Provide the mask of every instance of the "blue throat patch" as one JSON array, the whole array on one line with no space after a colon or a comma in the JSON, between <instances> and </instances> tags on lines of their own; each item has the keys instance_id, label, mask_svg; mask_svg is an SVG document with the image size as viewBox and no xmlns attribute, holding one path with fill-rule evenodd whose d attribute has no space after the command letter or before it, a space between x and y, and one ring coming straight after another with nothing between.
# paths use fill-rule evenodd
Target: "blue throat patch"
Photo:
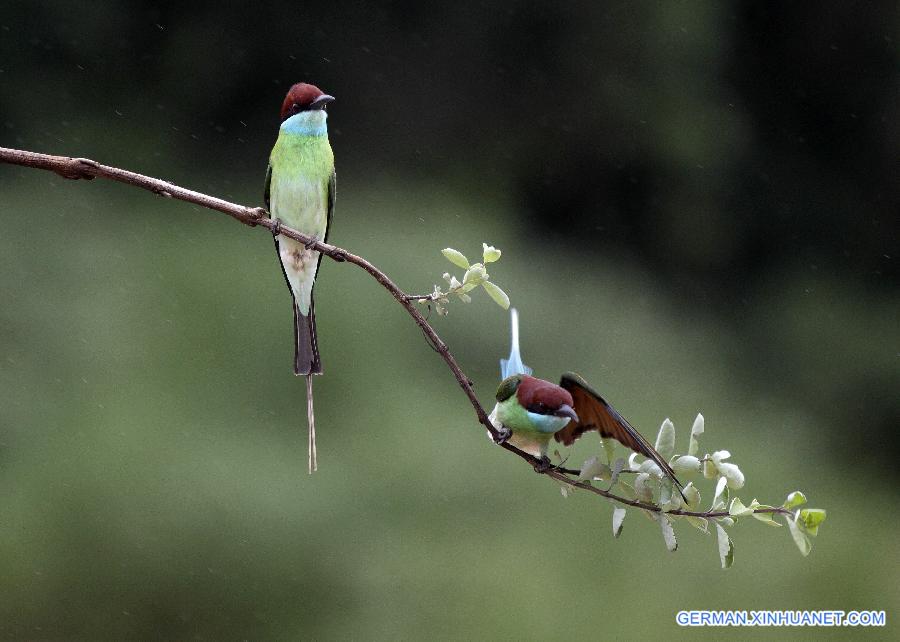
<instances>
[{"instance_id":1,"label":"blue throat patch","mask_svg":"<svg viewBox=\"0 0 900 642\"><path fill-rule=\"evenodd\" d=\"M280 126L281 130L285 131L289 133L310 136L327 136L327 113L323 110L313 110L311 111L304 111L294 115L284 121Z\"/></svg>"},{"instance_id":2,"label":"blue throat patch","mask_svg":"<svg viewBox=\"0 0 900 642\"><path fill-rule=\"evenodd\" d=\"M557 432L567 425L570 420L568 417L559 417L551 415L543 415L536 413L526 411L528 416L535 426L538 432L552 434Z\"/></svg>"}]
</instances>

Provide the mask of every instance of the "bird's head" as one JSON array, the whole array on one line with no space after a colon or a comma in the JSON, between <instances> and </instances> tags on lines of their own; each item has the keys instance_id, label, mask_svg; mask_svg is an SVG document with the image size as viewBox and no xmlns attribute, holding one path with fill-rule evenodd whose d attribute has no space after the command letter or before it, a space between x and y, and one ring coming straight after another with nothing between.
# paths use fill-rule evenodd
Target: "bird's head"
<instances>
[{"instance_id":1,"label":"bird's head","mask_svg":"<svg viewBox=\"0 0 900 642\"><path fill-rule=\"evenodd\" d=\"M553 383L524 374L519 374L506 378L500 385L497 392L497 401L503 401L515 394L519 404L529 412L540 415L563 417L579 422L578 416L573 408L573 399L569 391Z\"/></svg>"},{"instance_id":2,"label":"bird's head","mask_svg":"<svg viewBox=\"0 0 900 642\"><path fill-rule=\"evenodd\" d=\"M328 104L335 100L334 97L324 93L317 87L313 85L305 83L297 83L290 88L283 102L281 109L281 120L282 122L294 115L306 111L324 110Z\"/></svg>"}]
</instances>

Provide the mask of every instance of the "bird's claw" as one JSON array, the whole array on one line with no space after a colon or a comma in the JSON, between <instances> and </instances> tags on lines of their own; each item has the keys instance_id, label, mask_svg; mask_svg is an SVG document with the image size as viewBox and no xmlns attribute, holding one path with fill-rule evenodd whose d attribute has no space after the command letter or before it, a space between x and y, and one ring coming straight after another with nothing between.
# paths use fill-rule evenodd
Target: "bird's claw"
<instances>
[{"instance_id":1,"label":"bird's claw","mask_svg":"<svg viewBox=\"0 0 900 642\"><path fill-rule=\"evenodd\" d=\"M534 466L535 473L544 474L552 468L551 461L547 455L543 455L538 462Z\"/></svg>"},{"instance_id":2,"label":"bird's claw","mask_svg":"<svg viewBox=\"0 0 900 642\"><path fill-rule=\"evenodd\" d=\"M320 240L316 235L312 236L308 242L304 243L304 245L305 249L310 250L314 247L313 246L317 244Z\"/></svg>"},{"instance_id":3,"label":"bird's claw","mask_svg":"<svg viewBox=\"0 0 900 642\"><path fill-rule=\"evenodd\" d=\"M501 426L497 429L497 433L494 440L497 445L502 445L506 443L512 436L512 431L505 426Z\"/></svg>"},{"instance_id":4,"label":"bird's claw","mask_svg":"<svg viewBox=\"0 0 900 642\"><path fill-rule=\"evenodd\" d=\"M273 237L277 239L281 232L281 224L280 220L276 218L277 219L273 219L273 225L271 229L271 234L272 232Z\"/></svg>"}]
</instances>

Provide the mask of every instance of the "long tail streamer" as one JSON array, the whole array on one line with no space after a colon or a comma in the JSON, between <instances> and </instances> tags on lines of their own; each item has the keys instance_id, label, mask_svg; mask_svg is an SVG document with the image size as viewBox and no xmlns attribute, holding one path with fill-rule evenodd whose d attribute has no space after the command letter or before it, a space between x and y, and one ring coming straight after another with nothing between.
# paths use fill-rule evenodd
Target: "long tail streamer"
<instances>
[{"instance_id":1,"label":"long tail streamer","mask_svg":"<svg viewBox=\"0 0 900 642\"><path fill-rule=\"evenodd\" d=\"M509 359L500 359L501 375L501 379L504 379L515 374L531 374L533 370L522 362L519 345L519 335L518 314L515 308L510 308L511 322L511 349Z\"/></svg>"},{"instance_id":2,"label":"long tail streamer","mask_svg":"<svg viewBox=\"0 0 900 642\"><path fill-rule=\"evenodd\" d=\"M308 459L309 475L317 470L316 437L315 426L312 381L313 375L306 375L307 401L308 435Z\"/></svg>"}]
</instances>

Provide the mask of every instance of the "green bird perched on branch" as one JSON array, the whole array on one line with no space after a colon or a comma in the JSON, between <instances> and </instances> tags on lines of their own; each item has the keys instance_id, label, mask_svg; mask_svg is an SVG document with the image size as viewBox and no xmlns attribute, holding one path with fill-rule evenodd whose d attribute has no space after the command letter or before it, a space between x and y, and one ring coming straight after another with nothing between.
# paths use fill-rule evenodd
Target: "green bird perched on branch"
<instances>
[{"instance_id":1,"label":"green bird perched on branch","mask_svg":"<svg viewBox=\"0 0 900 642\"><path fill-rule=\"evenodd\" d=\"M541 469L546 470L550 463L547 453L551 439L569 446L585 432L597 430L603 438L612 438L632 450L652 460L680 491L684 488L666 461L640 433L576 373L563 373L559 385L531 376L532 370L522 362L519 345L518 315L514 307L511 311L511 349L509 358L500 360L502 380L496 392L496 404L489 418L501 434L501 438L524 451L542 459Z\"/></svg>"},{"instance_id":2,"label":"green bird perched on branch","mask_svg":"<svg viewBox=\"0 0 900 642\"><path fill-rule=\"evenodd\" d=\"M298 83L290 88L281 107L281 123L278 137L270 156L265 188L265 202L272 218L317 240L326 241L333 214L335 198L335 170L333 153L328 140L326 106L335 99L312 84ZM317 469L316 444L312 386L312 375L323 373L318 349L313 299L313 287L322 255L309 246L278 234L277 227L273 231L277 251L283 273L293 298L294 338L294 374L306 376L307 390L309 473Z\"/></svg>"}]
</instances>

